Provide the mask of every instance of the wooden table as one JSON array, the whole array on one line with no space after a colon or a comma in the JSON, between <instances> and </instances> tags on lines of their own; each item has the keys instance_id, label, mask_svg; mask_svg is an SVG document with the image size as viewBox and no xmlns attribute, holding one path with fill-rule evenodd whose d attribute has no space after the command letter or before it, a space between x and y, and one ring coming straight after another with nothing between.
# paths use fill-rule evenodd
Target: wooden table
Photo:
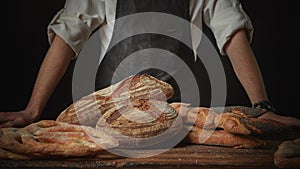
<instances>
[{"instance_id":1,"label":"wooden table","mask_svg":"<svg viewBox=\"0 0 300 169\"><path fill-rule=\"evenodd\" d=\"M0 168L6 169L11 168L45 168L49 169L76 168L92 169L97 168L115 168L119 167L128 168L185 168L192 169L190 168L205 169L259 169L275 169L278 167L274 166L273 157L273 153L277 150L277 146L283 141L289 139L300 138L300 132L298 131L295 133L290 133L288 138L286 137L277 137L281 139L268 140L268 145L266 148L254 149L237 149L217 146L195 145L187 145L183 143L161 154L152 157L144 158L130 158L120 157L110 153L104 152L93 158L53 159L43 159L26 161L18 160L0 160Z\"/></svg>"}]
</instances>

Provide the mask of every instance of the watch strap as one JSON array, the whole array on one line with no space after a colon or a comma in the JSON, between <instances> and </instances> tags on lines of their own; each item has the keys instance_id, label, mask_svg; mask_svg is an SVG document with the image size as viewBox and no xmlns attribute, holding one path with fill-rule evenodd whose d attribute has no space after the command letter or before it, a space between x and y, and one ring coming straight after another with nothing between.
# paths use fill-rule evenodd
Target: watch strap
<instances>
[{"instance_id":1,"label":"watch strap","mask_svg":"<svg viewBox=\"0 0 300 169\"><path fill-rule=\"evenodd\" d=\"M268 100L264 100L254 103L252 107L255 108L259 108L264 109L268 111L275 112L276 110L272 102Z\"/></svg>"}]
</instances>

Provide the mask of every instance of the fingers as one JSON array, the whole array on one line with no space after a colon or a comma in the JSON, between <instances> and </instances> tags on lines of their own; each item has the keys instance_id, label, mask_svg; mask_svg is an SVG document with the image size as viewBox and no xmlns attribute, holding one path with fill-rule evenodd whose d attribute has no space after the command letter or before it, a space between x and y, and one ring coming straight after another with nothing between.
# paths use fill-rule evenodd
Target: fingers
<instances>
[{"instance_id":1,"label":"fingers","mask_svg":"<svg viewBox=\"0 0 300 169\"><path fill-rule=\"evenodd\" d=\"M21 114L17 114L10 112L12 113L0 113L0 128L15 127L21 127L25 125L25 121L22 116L19 115Z\"/></svg>"},{"instance_id":2,"label":"fingers","mask_svg":"<svg viewBox=\"0 0 300 169\"><path fill-rule=\"evenodd\" d=\"M7 121L9 122L5 122L0 124L0 128L14 127L12 126L14 126L14 122L12 121Z\"/></svg>"},{"instance_id":3,"label":"fingers","mask_svg":"<svg viewBox=\"0 0 300 169\"><path fill-rule=\"evenodd\" d=\"M10 121L14 120L13 119L12 114L7 112L0 112L0 124Z\"/></svg>"},{"instance_id":4,"label":"fingers","mask_svg":"<svg viewBox=\"0 0 300 169\"><path fill-rule=\"evenodd\" d=\"M0 124L0 128L16 127L24 127L26 124L24 120L19 118L15 119L11 121L8 121Z\"/></svg>"},{"instance_id":5,"label":"fingers","mask_svg":"<svg viewBox=\"0 0 300 169\"><path fill-rule=\"evenodd\" d=\"M272 112L267 112L265 113L258 118L263 119L267 119L276 121L282 123L287 126L289 126L300 127L300 119L298 119L295 117L280 115L276 114Z\"/></svg>"}]
</instances>

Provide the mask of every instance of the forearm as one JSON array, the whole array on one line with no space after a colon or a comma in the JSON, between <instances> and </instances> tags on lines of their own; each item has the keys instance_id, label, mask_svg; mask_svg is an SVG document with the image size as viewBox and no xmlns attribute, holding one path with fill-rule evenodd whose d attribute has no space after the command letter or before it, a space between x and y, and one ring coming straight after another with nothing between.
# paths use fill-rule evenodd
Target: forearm
<instances>
[{"instance_id":1,"label":"forearm","mask_svg":"<svg viewBox=\"0 0 300 169\"><path fill-rule=\"evenodd\" d=\"M28 109L35 113L40 114L44 108L48 100L51 95L67 69L72 57L74 56L74 52L72 50L60 37L56 36L45 57L38 74L32 94L30 100L26 109Z\"/></svg>"},{"instance_id":2,"label":"forearm","mask_svg":"<svg viewBox=\"0 0 300 169\"><path fill-rule=\"evenodd\" d=\"M261 73L254 54L250 46L246 35L245 30L240 30L232 36L233 37L229 40L224 48L232 64L234 70L238 78L245 90L252 104L259 101L268 99L263 80Z\"/></svg>"}]
</instances>

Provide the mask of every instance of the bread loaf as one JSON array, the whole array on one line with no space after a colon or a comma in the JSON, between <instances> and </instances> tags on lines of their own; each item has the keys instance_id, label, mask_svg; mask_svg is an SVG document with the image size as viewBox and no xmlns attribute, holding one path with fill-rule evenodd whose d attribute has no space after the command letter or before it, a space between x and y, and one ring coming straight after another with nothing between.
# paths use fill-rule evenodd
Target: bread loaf
<instances>
[{"instance_id":1,"label":"bread loaf","mask_svg":"<svg viewBox=\"0 0 300 169\"><path fill-rule=\"evenodd\" d=\"M222 129L230 133L248 135L250 134L255 135L269 136L269 135L277 133L281 133L287 130L287 126L279 122L273 120L267 119L255 118L265 112L265 110L255 109L251 108L247 108L243 106L230 106L222 108L220 107L216 108L216 107L209 108L201 107L189 107L189 105L184 103L171 103L170 105L180 113L183 117L186 123L191 123L197 126L197 127L209 130L213 130L217 128Z\"/></svg>"},{"instance_id":2,"label":"bread loaf","mask_svg":"<svg viewBox=\"0 0 300 169\"><path fill-rule=\"evenodd\" d=\"M95 127L97 122L104 112L113 109L120 109L117 107L122 107L122 105L126 105L131 104L132 100L142 99L166 101L173 96L174 92L172 86L149 75L135 75L127 78L118 83L92 93L78 100L72 104L62 112L59 115L56 120L62 122L66 122L72 124L78 124Z\"/></svg>"},{"instance_id":3,"label":"bread loaf","mask_svg":"<svg viewBox=\"0 0 300 169\"><path fill-rule=\"evenodd\" d=\"M96 128L101 130L109 130L114 137L119 139L120 145L125 145L125 147L133 147L138 145L142 145L140 142L144 143L143 147L155 144L163 141L177 134L181 130L182 124L181 118L178 115L178 114L167 102L155 100L140 100L133 100L130 104L112 108L105 112L98 122ZM159 136L164 133L161 137ZM159 139L156 137L160 137Z\"/></svg>"},{"instance_id":4,"label":"bread loaf","mask_svg":"<svg viewBox=\"0 0 300 169\"><path fill-rule=\"evenodd\" d=\"M230 147L237 148L256 148L265 146L267 144L262 140L258 139L254 137L243 135L229 133L223 130L216 130L210 131L194 126L193 126L186 137L185 140L190 143L197 144L209 145L220 146ZM201 133L208 134L208 135L207 139L202 140L201 135Z\"/></svg>"},{"instance_id":5,"label":"bread loaf","mask_svg":"<svg viewBox=\"0 0 300 169\"><path fill-rule=\"evenodd\" d=\"M53 156L70 157L92 156L104 150L115 148L119 145L116 139L105 132L92 128L88 126L82 126L48 120L43 120L36 123L31 124L23 128L17 129L11 128L13 129L8 128L0 129L0 145L1 151L5 154L1 156L5 158L20 159L25 157L32 158L49 157Z\"/></svg>"},{"instance_id":6,"label":"bread loaf","mask_svg":"<svg viewBox=\"0 0 300 169\"><path fill-rule=\"evenodd\" d=\"M291 140L287 140L282 142L278 147L278 148L274 154L274 163L277 167L282 168L295 168L295 169L300 167L300 137L299 139Z\"/></svg>"}]
</instances>

